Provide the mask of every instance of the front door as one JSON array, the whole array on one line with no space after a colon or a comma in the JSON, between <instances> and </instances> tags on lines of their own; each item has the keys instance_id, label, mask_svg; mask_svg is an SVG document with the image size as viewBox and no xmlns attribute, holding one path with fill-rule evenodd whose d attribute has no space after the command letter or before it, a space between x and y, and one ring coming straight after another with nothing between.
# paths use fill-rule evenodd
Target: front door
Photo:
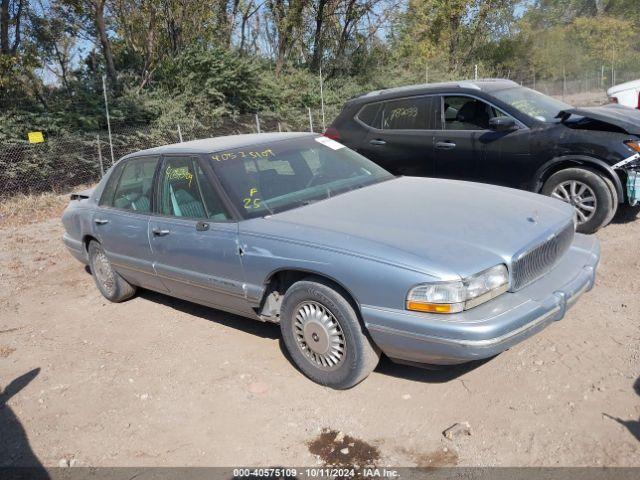
<instances>
[{"instance_id":1,"label":"front door","mask_svg":"<svg viewBox=\"0 0 640 480\"><path fill-rule=\"evenodd\" d=\"M443 100L444 129L435 137L434 146L436 153L436 173L437 177L475 181L515 187L525 187L520 184L531 178L527 163L529 159L529 129L514 119L517 129L501 132L490 129L489 121L495 117L508 115L487 102L473 97L461 95L444 95Z\"/></svg>"},{"instance_id":2,"label":"front door","mask_svg":"<svg viewBox=\"0 0 640 480\"><path fill-rule=\"evenodd\" d=\"M453 179L474 180L477 176L477 157L482 154L482 146L478 140L479 135L488 128L489 115L483 110L486 104L474 98L465 96L443 96L443 129L435 135L434 141L435 157L435 173L437 177Z\"/></svg>"},{"instance_id":3,"label":"front door","mask_svg":"<svg viewBox=\"0 0 640 480\"><path fill-rule=\"evenodd\" d=\"M164 156L159 175L157 209L149 224L149 235L155 262L155 270L172 294L179 297L238 313L252 313L244 295L243 278L237 240L238 236L238 225L227 212L218 193L204 173L198 156Z\"/></svg>"},{"instance_id":4,"label":"front door","mask_svg":"<svg viewBox=\"0 0 640 480\"><path fill-rule=\"evenodd\" d=\"M440 129L440 96L420 96L391 100L383 102L375 120L375 128L370 128L358 150L365 156L396 175L428 176L433 175L434 167L434 157L433 144L434 132Z\"/></svg>"},{"instance_id":5,"label":"front door","mask_svg":"<svg viewBox=\"0 0 640 480\"><path fill-rule=\"evenodd\" d=\"M165 291L164 285L155 274L152 255L148 235L148 229L151 207L153 178L159 159L158 157L144 157L125 160L113 171L101 196L98 207L93 216L93 233L101 244L106 254L116 271L132 284L156 290Z\"/></svg>"}]
</instances>

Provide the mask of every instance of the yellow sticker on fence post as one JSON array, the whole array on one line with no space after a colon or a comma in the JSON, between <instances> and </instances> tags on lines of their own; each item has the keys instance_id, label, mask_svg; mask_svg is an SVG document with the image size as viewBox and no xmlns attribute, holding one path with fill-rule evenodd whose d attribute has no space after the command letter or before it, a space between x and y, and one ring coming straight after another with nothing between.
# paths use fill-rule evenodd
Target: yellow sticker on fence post
<instances>
[{"instance_id":1,"label":"yellow sticker on fence post","mask_svg":"<svg viewBox=\"0 0 640 480\"><path fill-rule=\"evenodd\" d=\"M29 143L40 143L44 142L44 137L42 132L38 131L36 132L28 132L28 137Z\"/></svg>"}]
</instances>

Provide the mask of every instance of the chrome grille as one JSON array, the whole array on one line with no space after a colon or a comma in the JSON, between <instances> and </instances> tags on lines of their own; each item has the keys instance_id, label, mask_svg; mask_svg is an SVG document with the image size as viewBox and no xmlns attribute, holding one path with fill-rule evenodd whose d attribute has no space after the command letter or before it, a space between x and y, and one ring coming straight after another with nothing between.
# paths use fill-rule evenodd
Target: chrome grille
<instances>
[{"instance_id":1,"label":"chrome grille","mask_svg":"<svg viewBox=\"0 0 640 480\"><path fill-rule=\"evenodd\" d=\"M547 272L556 264L569 248L574 238L574 225L571 223L548 239L537 245L514 257L511 268L512 279L511 290L516 291L526 286Z\"/></svg>"}]
</instances>

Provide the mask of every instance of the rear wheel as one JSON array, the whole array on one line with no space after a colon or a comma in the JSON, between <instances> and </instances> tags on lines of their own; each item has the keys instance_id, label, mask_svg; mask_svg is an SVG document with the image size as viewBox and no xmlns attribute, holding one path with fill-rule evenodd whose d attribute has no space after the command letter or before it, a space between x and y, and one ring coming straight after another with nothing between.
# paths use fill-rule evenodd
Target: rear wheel
<instances>
[{"instance_id":1,"label":"rear wheel","mask_svg":"<svg viewBox=\"0 0 640 480\"><path fill-rule=\"evenodd\" d=\"M113 302L121 302L133 296L136 292L136 287L130 284L117 273L111 265L101 245L96 241L91 241L88 248L90 269L96 285L104 297Z\"/></svg>"},{"instance_id":2,"label":"rear wheel","mask_svg":"<svg viewBox=\"0 0 640 480\"><path fill-rule=\"evenodd\" d=\"M545 194L569 203L575 208L578 219L578 225L577 230L582 233L593 233L608 223L613 216L612 212L617 205L614 198L607 179L596 171L583 168L568 168L553 174L544 184L541 193Z\"/></svg>"},{"instance_id":3,"label":"rear wheel","mask_svg":"<svg viewBox=\"0 0 640 480\"><path fill-rule=\"evenodd\" d=\"M288 289L282 302L280 326L285 345L294 362L307 377L320 384L338 389L345 389L354 386L368 376L378 364L380 353L365 334L353 306L334 286L315 278L297 282Z\"/></svg>"}]
</instances>

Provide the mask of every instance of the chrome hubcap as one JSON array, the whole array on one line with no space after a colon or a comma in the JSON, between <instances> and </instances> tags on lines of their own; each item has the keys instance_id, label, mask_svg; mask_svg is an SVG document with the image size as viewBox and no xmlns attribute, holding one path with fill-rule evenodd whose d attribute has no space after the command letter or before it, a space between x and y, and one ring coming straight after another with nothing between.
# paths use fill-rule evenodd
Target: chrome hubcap
<instances>
[{"instance_id":1,"label":"chrome hubcap","mask_svg":"<svg viewBox=\"0 0 640 480\"><path fill-rule=\"evenodd\" d=\"M95 254L93 264L93 271L98 281L108 295L112 295L115 284L115 280L114 275L107 258L103 251L101 251Z\"/></svg>"},{"instance_id":2,"label":"chrome hubcap","mask_svg":"<svg viewBox=\"0 0 640 480\"><path fill-rule=\"evenodd\" d=\"M591 219L595 213L597 205L597 200L594 191L587 185L579 181L571 180L559 184L553 191L551 196L559 199L572 205L576 210L579 224L584 223Z\"/></svg>"},{"instance_id":3,"label":"chrome hubcap","mask_svg":"<svg viewBox=\"0 0 640 480\"><path fill-rule=\"evenodd\" d=\"M324 370L334 370L345 360L346 344L344 334L338 322L331 312L318 302L306 301L297 306L293 326L293 334L299 349L311 363L315 366Z\"/></svg>"}]
</instances>

